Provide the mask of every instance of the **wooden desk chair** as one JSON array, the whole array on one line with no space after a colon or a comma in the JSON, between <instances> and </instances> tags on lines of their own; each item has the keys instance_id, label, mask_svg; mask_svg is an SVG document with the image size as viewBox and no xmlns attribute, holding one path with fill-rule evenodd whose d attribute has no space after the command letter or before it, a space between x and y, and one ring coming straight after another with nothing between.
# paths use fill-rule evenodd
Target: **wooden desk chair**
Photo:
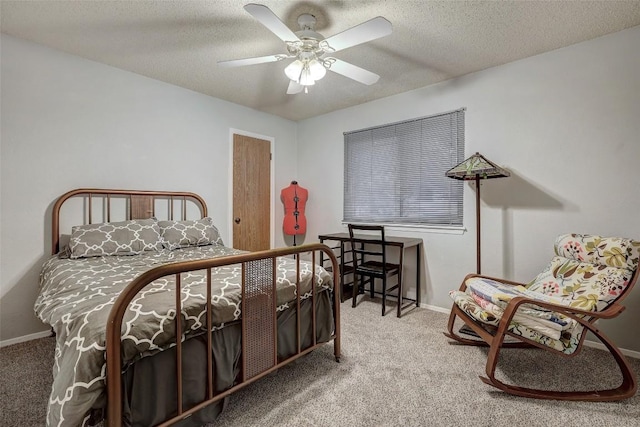
<instances>
[{"instance_id":1,"label":"wooden desk chair","mask_svg":"<svg viewBox=\"0 0 640 427\"><path fill-rule=\"evenodd\" d=\"M373 298L375 294L375 279L382 279L382 315L385 316L387 291L399 290L401 278L401 273L399 265L387 262L384 227L376 225L362 225L348 224L353 266L354 279L353 284L352 307L356 307L357 297L360 291L360 281L364 292L366 283L369 283L370 296ZM393 276L398 276L397 284L387 289L387 279ZM356 231L367 231L366 238L362 236L355 237Z\"/></svg>"}]
</instances>

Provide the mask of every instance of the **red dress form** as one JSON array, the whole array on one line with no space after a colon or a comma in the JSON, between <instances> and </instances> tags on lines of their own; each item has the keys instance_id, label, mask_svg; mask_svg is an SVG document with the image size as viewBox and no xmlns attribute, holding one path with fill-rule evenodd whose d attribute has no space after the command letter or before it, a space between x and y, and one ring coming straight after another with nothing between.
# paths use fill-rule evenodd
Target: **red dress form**
<instances>
[{"instance_id":1,"label":"red dress form","mask_svg":"<svg viewBox=\"0 0 640 427\"><path fill-rule=\"evenodd\" d=\"M284 205L285 211L283 226L284 233L288 235L301 235L306 233L306 218L304 214L307 198L308 200L308 191L302 187L300 187L296 181L292 181L291 185L281 190L281 199Z\"/></svg>"}]
</instances>

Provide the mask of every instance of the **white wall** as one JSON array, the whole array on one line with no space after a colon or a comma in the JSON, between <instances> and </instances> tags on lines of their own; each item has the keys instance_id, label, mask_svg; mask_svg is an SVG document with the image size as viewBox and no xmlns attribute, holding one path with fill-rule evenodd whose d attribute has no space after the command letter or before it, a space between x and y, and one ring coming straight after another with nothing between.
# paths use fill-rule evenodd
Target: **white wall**
<instances>
[{"instance_id":1,"label":"white wall","mask_svg":"<svg viewBox=\"0 0 640 427\"><path fill-rule=\"evenodd\" d=\"M308 210L309 235L344 230L341 224L343 200L343 132L466 107L466 156L478 151L494 162L511 170L512 178L487 181L481 186L483 273L523 281L532 279L551 258L554 238L560 233L575 232L640 238L640 190L639 163L640 155L640 26L624 31L424 88L299 122L299 178L310 191L310 203L323 207ZM447 292L457 287L466 273L475 271L475 191L466 184L464 222L468 232L463 235L404 231L393 234L422 236L425 249L422 303L448 309L452 305ZM635 290L626 300L627 310L616 319L602 322L602 328L623 348L640 352L640 340L635 326L640 322L640 290Z\"/></svg>"},{"instance_id":2,"label":"white wall","mask_svg":"<svg viewBox=\"0 0 640 427\"><path fill-rule=\"evenodd\" d=\"M50 249L50 209L56 197L73 188L84 187L193 191L204 197L224 240L228 243L229 129L233 128L275 138L275 189L283 187L296 177L296 123L48 48L2 34L1 65L1 179L0 342L49 329L33 315L33 305L37 292L39 270ZM276 226L276 246L284 245L280 229ZM276 224L282 224L282 209L276 209Z\"/></svg>"},{"instance_id":3,"label":"white wall","mask_svg":"<svg viewBox=\"0 0 640 427\"><path fill-rule=\"evenodd\" d=\"M295 178L309 190L307 243L320 233L342 231L343 132L466 107L466 155L477 151L513 172L509 179L487 181L482 188L483 273L525 281L537 274L550 257L555 235L570 231L640 238L637 164L640 157L640 26L625 31L439 84L296 123L4 35L1 48L0 245L0 342L48 329L32 315L40 266L49 252L51 204L60 193L81 186L189 190L203 195L217 224L227 224L229 127L276 138L276 190ZM469 231L463 235L401 231L393 234L423 237L425 251L422 303L449 309L448 290L457 287L465 273L475 271L474 189L465 185L465 225ZM640 351L640 342L632 326L640 322L640 291L635 290L626 301L628 308L619 318L601 323L604 330L623 348ZM276 202L276 247L284 243L278 227L283 218ZM223 225L223 238L229 240Z\"/></svg>"}]
</instances>

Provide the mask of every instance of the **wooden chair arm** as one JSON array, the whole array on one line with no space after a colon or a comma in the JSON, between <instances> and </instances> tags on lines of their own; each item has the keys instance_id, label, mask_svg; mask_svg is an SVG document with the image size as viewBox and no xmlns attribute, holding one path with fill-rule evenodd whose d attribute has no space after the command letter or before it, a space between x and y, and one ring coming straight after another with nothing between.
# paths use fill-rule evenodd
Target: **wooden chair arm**
<instances>
[{"instance_id":1,"label":"wooden chair arm","mask_svg":"<svg viewBox=\"0 0 640 427\"><path fill-rule=\"evenodd\" d=\"M597 318L611 318L616 316L626 309L624 306L614 303L601 312L581 310L573 307L555 304L521 296L518 296L509 301L500 321L500 326L504 323L506 329L510 323L513 317L516 313L518 307L523 304L529 304L548 309L555 312L561 313L575 320L585 327L591 330L590 323L584 317Z\"/></svg>"}]
</instances>

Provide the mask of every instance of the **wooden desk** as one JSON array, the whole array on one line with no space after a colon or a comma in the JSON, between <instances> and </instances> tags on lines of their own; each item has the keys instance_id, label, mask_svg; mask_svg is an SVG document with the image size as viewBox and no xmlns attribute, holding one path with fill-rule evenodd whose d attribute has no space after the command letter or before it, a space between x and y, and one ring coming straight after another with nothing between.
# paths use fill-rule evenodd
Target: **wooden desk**
<instances>
[{"instance_id":1,"label":"wooden desk","mask_svg":"<svg viewBox=\"0 0 640 427\"><path fill-rule=\"evenodd\" d=\"M416 247L416 300L415 298L416 307L419 306L420 296L420 271L421 265L420 246L423 242L421 238L416 238L392 236L385 235L385 243L389 246L400 247L399 262L400 270L403 272L404 250L414 246ZM325 240L336 241L340 243L340 263L341 293L344 280L345 268L344 262L345 248L345 244L350 242L349 233L342 232L340 233L323 234L318 236L320 243L324 243ZM403 300L412 300L403 296L403 290L404 274L402 274L403 279L400 280L398 292L399 294L397 312L397 317L401 317L402 309L407 307L412 304L403 307ZM372 241L370 236L361 235L354 236L359 243L376 243L379 241Z\"/></svg>"}]
</instances>

